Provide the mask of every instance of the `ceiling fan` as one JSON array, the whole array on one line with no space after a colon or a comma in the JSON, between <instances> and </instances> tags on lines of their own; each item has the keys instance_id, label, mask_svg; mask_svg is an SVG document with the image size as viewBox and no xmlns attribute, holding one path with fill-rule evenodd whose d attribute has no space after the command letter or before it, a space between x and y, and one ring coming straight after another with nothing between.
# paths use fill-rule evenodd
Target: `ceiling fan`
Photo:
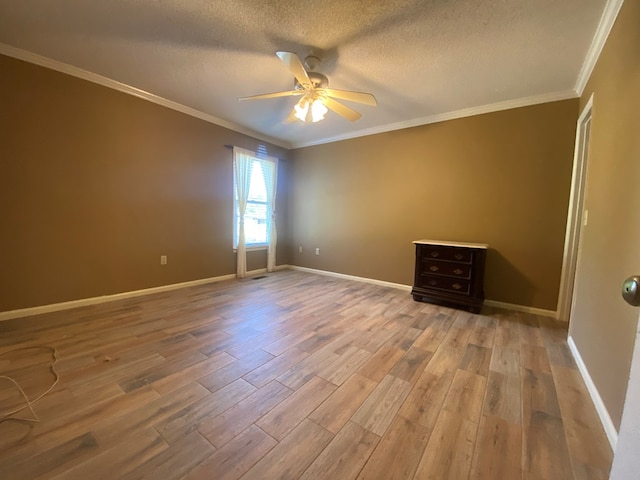
<instances>
[{"instance_id":1,"label":"ceiling fan","mask_svg":"<svg viewBox=\"0 0 640 480\"><path fill-rule=\"evenodd\" d=\"M361 114L335 99L345 100L372 106L377 106L375 97L368 93L340 90L328 88L328 78L324 75L314 71L320 63L320 59L314 56L306 56L305 61L306 68L294 52L279 51L275 53L289 69L295 78L293 90L242 97L237 100L241 101L263 99L291 96L298 96L302 97L294 107L286 121L291 122L299 120L305 122L316 122L323 119L329 109L351 121L355 121L360 118Z\"/></svg>"}]
</instances>

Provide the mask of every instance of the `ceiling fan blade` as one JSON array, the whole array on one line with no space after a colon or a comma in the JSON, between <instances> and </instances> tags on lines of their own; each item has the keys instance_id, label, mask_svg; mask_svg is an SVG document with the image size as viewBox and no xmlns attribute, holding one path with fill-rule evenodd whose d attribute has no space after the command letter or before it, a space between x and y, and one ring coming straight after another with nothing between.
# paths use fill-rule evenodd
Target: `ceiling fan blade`
<instances>
[{"instance_id":1,"label":"ceiling fan blade","mask_svg":"<svg viewBox=\"0 0 640 480\"><path fill-rule=\"evenodd\" d=\"M351 121L355 121L359 119L362 115L354 110L331 98L327 97L323 101L324 105L331 110L346 118Z\"/></svg>"},{"instance_id":2,"label":"ceiling fan blade","mask_svg":"<svg viewBox=\"0 0 640 480\"><path fill-rule=\"evenodd\" d=\"M376 98L371 94L367 93L333 89L327 88L322 89L318 89L317 91L322 93L323 92L328 96L344 100L355 102L372 106L376 106L377 104Z\"/></svg>"},{"instance_id":3,"label":"ceiling fan blade","mask_svg":"<svg viewBox=\"0 0 640 480\"><path fill-rule=\"evenodd\" d=\"M238 101L253 100L275 98L289 96L295 96L304 94L305 92L301 90L293 90L291 91L285 91L272 93L262 94L251 96L242 97L238 98Z\"/></svg>"},{"instance_id":4,"label":"ceiling fan blade","mask_svg":"<svg viewBox=\"0 0 640 480\"><path fill-rule=\"evenodd\" d=\"M295 53L282 51L275 52L280 59L290 70L300 85L306 90L312 89L312 83L302 63Z\"/></svg>"},{"instance_id":5,"label":"ceiling fan blade","mask_svg":"<svg viewBox=\"0 0 640 480\"><path fill-rule=\"evenodd\" d=\"M285 120L284 123L293 123L299 120L298 119L296 116L296 111L295 109L296 108L292 109L288 116Z\"/></svg>"}]
</instances>

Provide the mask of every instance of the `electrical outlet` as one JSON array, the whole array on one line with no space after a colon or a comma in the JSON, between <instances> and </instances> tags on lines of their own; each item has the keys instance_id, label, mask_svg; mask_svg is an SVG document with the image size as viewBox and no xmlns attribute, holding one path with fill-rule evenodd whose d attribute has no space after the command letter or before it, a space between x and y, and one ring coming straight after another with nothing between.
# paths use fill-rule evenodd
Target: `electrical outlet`
<instances>
[{"instance_id":1,"label":"electrical outlet","mask_svg":"<svg viewBox=\"0 0 640 480\"><path fill-rule=\"evenodd\" d=\"M315 255L320 255L320 250L321 249L317 248L315 250Z\"/></svg>"},{"instance_id":2,"label":"electrical outlet","mask_svg":"<svg viewBox=\"0 0 640 480\"><path fill-rule=\"evenodd\" d=\"M160 258L160 264L162 265L166 265L167 263L167 256L165 255L161 255Z\"/></svg>"},{"instance_id":3,"label":"electrical outlet","mask_svg":"<svg viewBox=\"0 0 640 480\"><path fill-rule=\"evenodd\" d=\"M302 254L303 252L303 247L301 246L299 246L299 253Z\"/></svg>"}]
</instances>

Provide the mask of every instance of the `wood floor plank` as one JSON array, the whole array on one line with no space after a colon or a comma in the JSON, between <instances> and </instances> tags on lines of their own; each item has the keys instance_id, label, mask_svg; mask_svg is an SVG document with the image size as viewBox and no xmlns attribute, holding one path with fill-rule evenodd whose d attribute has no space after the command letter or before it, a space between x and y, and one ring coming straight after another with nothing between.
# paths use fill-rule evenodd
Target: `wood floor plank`
<instances>
[{"instance_id":1,"label":"wood floor plank","mask_svg":"<svg viewBox=\"0 0 640 480\"><path fill-rule=\"evenodd\" d=\"M472 329L469 339L469 343L475 345L482 347L489 348L493 348L496 330L495 325L495 321L489 317L481 316L476 320L476 324ZM486 326L481 324L482 321L491 326Z\"/></svg>"},{"instance_id":2,"label":"wood floor plank","mask_svg":"<svg viewBox=\"0 0 640 480\"><path fill-rule=\"evenodd\" d=\"M466 347L465 351L461 359L459 366L460 369L465 370L478 375L487 376L488 374L492 352L490 348L480 346L469 343Z\"/></svg>"},{"instance_id":3,"label":"wood floor plank","mask_svg":"<svg viewBox=\"0 0 640 480\"><path fill-rule=\"evenodd\" d=\"M131 435L121 437L119 443L113 447L102 452L52 478L54 480L85 480L89 478L97 480L108 480L121 477L134 469L142 465L169 447L155 429L137 430Z\"/></svg>"},{"instance_id":4,"label":"wood floor plank","mask_svg":"<svg viewBox=\"0 0 640 480\"><path fill-rule=\"evenodd\" d=\"M498 320L494 342L495 346L512 347L519 348L520 343L519 326L520 321L518 317L509 315L506 311L498 310L493 313L494 318Z\"/></svg>"},{"instance_id":5,"label":"wood floor plank","mask_svg":"<svg viewBox=\"0 0 640 480\"><path fill-rule=\"evenodd\" d=\"M90 433L97 423L107 421L105 420L115 421L122 416L160 397L151 387L146 387L128 394L116 397L103 401L95 401L91 403L73 403L68 406L63 405L43 422L33 425L29 439L36 440L36 444L48 446L61 444L78 437L83 433ZM29 457L31 451L30 445L22 443L6 450L2 456L20 458ZM92 432L90 438L94 438Z\"/></svg>"},{"instance_id":6,"label":"wood floor plank","mask_svg":"<svg viewBox=\"0 0 640 480\"><path fill-rule=\"evenodd\" d=\"M351 479L356 477L378 443L380 438L368 430L352 422L348 422L335 436L328 445L303 474L299 479L304 480L318 480Z\"/></svg>"},{"instance_id":7,"label":"wood floor plank","mask_svg":"<svg viewBox=\"0 0 640 480\"><path fill-rule=\"evenodd\" d=\"M241 378L243 376L273 359L274 357L270 354L261 350L257 350L242 358L234 361L198 379L198 382L213 392L218 390Z\"/></svg>"},{"instance_id":8,"label":"wood floor plank","mask_svg":"<svg viewBox=\"0 0 640 480\"><path fill-rule=\"evenodd\" d=\"M309 353L303 351L293 346L280 355L275 357L253 370L243 376L244 379L258 388L262 387L278 377L309 356Z\"/></svg>"},{"instance_id":9,"label":"wood floor plank","mask_svg":"<svg viewBox=\"0 0 640 480\"><path fill-rule=\"evenodd\" d=\"M423 350L435 352L440 345L442 341L445 337L447 333L448 329L445 329L440 326L436 325L431 325L424 330L422 334L418 337L414 343L414 346L423 349Z\"/></svg>"},{"instance_id":10,"label":"wood floor plank","mask_svg":"<svg viewBox=\"0 0 640 480\"><path fill-rule=\"evenodd\" d=\"M486 378L467 371L458 369L455 374L444 402L443 409L461 416L478 424L479 422L482 409L486 385Z\"/></svg>"},{"instance_id":11,"label":"wood floor plank","mask_svg":"<svg viewBox=\"0 0 640 480\"><path fill-rule=\"evenodd\" d=\"M541 411L557 417L561 415L554 381L552 375L543 372L539 372L528 369L522 368L522 389L523 399L522 403L523 411L533 412L537 411Z\"/></svg>"},{"instance_id":12,"label":"wood floor plank","mask_svg":"<svg viewBox=\"0 0 640 480\"><path fill-rule=\"evenodd\" d=\"M579 373L575 369L553 366L553 372L554 380L557 386L559 404L566 433L567 442L572 462L572 467L576 478L607 478L612 460L612 452L603 429L598 423L597 414L584 400L588 393ZM592 432L595 429L601 430L600 435L594 438Z\"/></svg>"},{"instance_id":13,"label":"wood floor plank","mask_svg":"<svg viewBox=\"0 0 640 480\"><path fill-rule=\"evenodd\" d=\"M270 435L280 441L301 422L337 388L336 386L319 377L315 377L291 395L259 420L255 424L261 428Z\"/></svg>"},{"instance_id":14,"label":"wood floor plank","mask_svg":"<svg viewBox=\"0 0 640 480\"><path fill-rule=\"evenodd\" d=\"M318 373L324 370L330 365L334 364L339 360L340 356L334 352L327 350L321 350L312 354L297 364L281 375L277 377L278 381L291 388L297 390L310 380L317 376Z\"/></svg>"},{"instance_id":15,"label":"wood floor plank","mask_svg":"<svg viewBox=\"0 0 640 480\"><path fill-rule=\"evenodd\" d=\"M423 331L419 329L411 327L407 327L400 330L387 341L386 345L404 350L405 351L409 350L419 336L422 335Z\"/></svg>"},{"instance_id":16,"label":"wood floor plank","mask_svg":"<svg viewBox=\"0 0 640 480\"><path fill-rule=\"evenodd\" d=\"M415 478L420 479L456 480L464 478L468 478L471 468L478 424L469 420L455 413L443 410L438 418L415 474Z\"/></svg>"},{"instance_id":17,"label":"wood floor plank","mask_svg":"<svg viewBox=\"0 0 640 480\"><path fill-rule=\"evenodd\" d=\"M116 420L97 423L93 426L93 431L101 447L110 447L133 435L138 431L143 431L161 422L199 400L207 396L210 392L196 381L178 390L175 390L157 399L143 405Z\"/></svg>"},{"instance_id":18,"label":"wood floor plank","mask_svg":"<svg viewBox=\"0 0 640 480\"><path fill-rule=\"evenodd\" d=\"M357 372L358 373L376 382L381 381L389 372L398 361L405 355L405 351L395 347L389 346L383 346L368 359Z\"/></svg>"},{"instance_id":19,"label":"wood floor plank","mask_svg":"<svg viewBox=\"0 0 640 480\"><path fill-rule=\"evenodd\" d=\"M396 348L400 349L400 348L387 342L394 336L395 332L394 330L386 328L379 328L368 332L359 339L355 344L357 346L374 353L381 349L384 346ZM415 329L416 331L420 331L419 329Z\"/></svg>"},{"instance_id":20,"label":"wood floor plank","mask_svg":"<svg viewBox=\"0 0 640 480\"><path fill-rule=\"evenodd\" d=\"M523 368L522 386L523 394L522 408L523 416L523 475L524 479L533 478L572 478L572 471L564 427L557 399L555 387L551 375Z\"/></svg>"},{"instance_id":21,"label":"wood floor plank","mask_svg":"<svg viewBox=\"0 0 640 480\"><path fill-rule=\"evenodd\" d=\"M352 420L362 426L379 436L383 436L409 392L412 386L409 382L389 375L387 375L378 385L362 405L353 416Z\"/></svg>"},{"instance_id":22,"label":"wood floor plank","mask_svg":"<svg viewBox=\"0 0 640 480\"><path fill-rule=\"evenodd\" d=\"M302 342L313 336L315 332L311 331L301 331L303 332L290 334L264 347L263 350L275 356L279 356L291 348L295 347Z\"/></svg>"},{"instance_id":23,"label":"wood floor plank","mask_svg":"<svg viewBox=\"0 0 640 480\"><path fill-rule=\"evenodd\" d=\"M202 423L198 429L215 447L219 448L261 418L293 393L292 390L276 381L273 381L245 398L226 411L215 417Z\"/></svg>"},{"instance_id":24,"label":"wood floor plank","mask_svg":"<svg viewBox=\"0 0 640 480\"><path fill-rule=\"evenodd\" d=\"M377 385L377 383L359 374L354 374L336 390L317 408L307 417L334 434L338 432L358 409Z\"/></svg>"},{"instance_id":25,"label":"wood floor plank","mask_svg":"<svg viewBox=\"0 0 640 480\"><path fill-rule=\"evenodd\" d=\"M156 428L167 442L172 444L189 433L195 431L205 421L216 416L230 408L237 402L248 396L257 389L243 379L239 379L235 381L175 413L169 417L164 421L159 423Z\"/></svg>"},{"instance_id":26,"label":"wood floor plank","mask_svg":"<svg viewBox=\"0 0 640 480\"><path fill-rule=\"evenodd\" d=\"M425 427L397 415L394 421L373 452L358 477L359 480L371 479L388 480L400 480L413 478L427 444L431 431Z\"/></svg>"},{"instance_id":27,"label":"wood floor plank","mask_svg":"<svg viewBox=\"0 0 640 480\"><path fill-rule=\"evenodd\" d=\"M189 472L182 480L237 480L278 443L278 442L256 426L252 425Z\"/></svg>"},{"instance_id":28,"label":"wood floor plank","mask_svg":"<svg viewBox=\"0 0 640 480\"><path fill-rule=\"evenodd\" d=\"M214 448L197 432L191 432L180 438L172 445L153 457L142 465L120 477L120 480L141 480L146 479L150 480L159 478L159 472L162 472L162 480L176 480L181 478L198 465L213 454Z\"/></svg>"},{"instance_id":29,"label":"wood floor plank","mask_svg":"<svg viewBox=\"0 0 640 480\"><path fill-rule=\"evenodd\" d=\"M271 450L243 476L241 480L288 479L298 479L307 468L325 448L333 437L331 433L309 420L304 420Z\"/></svg>"},{"instance_id":30,"label":"wood floor plank","mask_svg":"<svg viewBox=\"0 0 640 480\"><path fill-rule=\"evenodd\" d=\"M407 381L413 383L422 373L425 367L433 355L433 352L424 350L418 347L413 346L406 351L406 352L394 366L390 371L389 374L393 376Z\"/></svg>"},{"instance_id":31,"label":"wood floor plank","mask_svg":"<svg viewBox=\"0 0 640 480\"><path fill-rule=\"evenodd\" d=\"M521 425L522 421L522 404L521 381L520 376L508 375L504 375L494 371L490 371L487 384L484 408L484 413L489 415L496 416L510 423Z\"/></svg>"},{"instance_id":32,"label":"wood floor plank","mask_svg":"<svg viewBox=\"0 0 640 480\"><path fill-rule=\"evenodd\" d=\"M449 390L453 376L453 371L439 376L425 370L410 392L398 413L404 417L431 430L433 429L445 398Z\"/></svg>"},{"instance_id":33,"label":"wood floor plank","mask_svg":"<svg viewBox=\"0 0 640 480\"><path fill-rule=\"evenodd\" d=\"M484 415L481 421L477 437L475 453L470 478L476 480L513 479L522 479L522 463L520 457L520 453L522 449L522 429L521 425L510 423L501 418L491 415Z\"/></svg>"},{"instance_id":34,"label":"wood floor plank","mask_svg":"<svg viewBox=\"0 0 640 480\"><path fill-rule=\"evenodd\" d=\"M551 373L551 369L547 354L547 351L545 347L526 344L522 344L520 350L520 357L521 355L520 363L523 368L546 373Z\"/></svg>"},{"instance_id":35,"label":"wood floor plank","mask_svg":"<svg viewBox=\"0 0 640 480\"><path fill-rule=\"evenodd\" d=\"M569 478L573 477L567 448L562 420L558 417L543 411L534 411L529 414L524 413L523 438L523 478L527 479L548 478Z\"/></svg>"},{"instance_id":36,"label":"wood floor plank","mask_svg":"<svg viewBox=\"0 0 640 480\"><path fill-rule=\"evenodd\" d=\"M537 318L533 315L525 314L519 314L519 320L518 326L520 341L521 344L526 345L543 347L544 344Z\"/></svg>"},{"instance_id":37,"label":"wood floor plank","mask_svg":"<svg viewBox=\"0 0 640 480\"><path fill-rule=\"evenodd\" d=\"M31 480L38 477L40 472L50 475L54 475L68 469L99 452L99 447L95 439L91 433L86 433L60 444L52 448L41 452L36 455L29 457L24 457L17 461L13 459L8 459L0 460L0 471L5 472L10 472L10 478L17 480Z\"/></svg>"},{"instance_id":38,"label":"wood floor plank","mask_svg":"<svg viewBox=\"0 0 640 480\"><path fill-rule=\"evenodd\" d=\"M461 360L464 353L464 348L456 348L450 345L444 344L444 340L443 342L433 355L424 370L439 376L446 375L456 370Z\"/></svg>"},{"instance_id":39,"label":"wood floor plank","mask_svg":"<svg viewBox=\"0 0 640 480\"><path fill-rule=\"evenodd\" d=\"M204 360L190 365L153 382L152 387L161 394L165 394L221 369L237 360L237 359L225 352L221 352Z\"/></svg>"},{"instance_id":40,"label":"wood floor plank","mask_svg":"<svg viewBox=\"0 0 640 480\"><path fill-rule=\"evenodd\" d=\"M520 351L518 347L499 345L494 347L490 363L490 370L507 375L516 376L520 377L520 370L521 366L520 361Z\"/></svg>"},{"instance_id":41,"label":"wood floor plank","mask_svg":"<svg viewBox=\"0 0 640 480\"><path fill-rule=\"evenodd\" d=\"M606 478L613 454L566 341L567 324L535 315L485 306L479 315L413 300L404 290L286 269L255 280L230 280L0 322L0 375L10 372L31 392L45 391L52 380L46 356L15 348L49 344L58 350L60 382L35 407L40 423L0 422L0 477L9 479L116 478L188 479L317 478L460 478L577 480ZM0 383L0 403L21 400L9 384Z\"/></svg>"},{"instance_id":42,"label":"wood floor plank","mask_svg":"<svg viewBox=\"0 0 640 480\"><path fill-rule=\"evenodd\" d=\"M351 346L345 352L341 354L331 363L318 372L318 376L327 380L335 385L340 386L346 380L371 357L371 353L363 349Z\"/></svg>"}]
</instances>

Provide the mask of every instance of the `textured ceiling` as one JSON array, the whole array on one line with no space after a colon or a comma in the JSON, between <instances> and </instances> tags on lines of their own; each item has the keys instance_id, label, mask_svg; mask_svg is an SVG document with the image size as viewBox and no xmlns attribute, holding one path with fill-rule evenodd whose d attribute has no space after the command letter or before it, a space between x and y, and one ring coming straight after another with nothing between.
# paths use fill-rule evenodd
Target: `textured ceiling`
<instances>
[{"instance_id":1,"label":"textured ceiling","mask_svg":"<svg viewBox=\"0 0 640 480\"><path fill-rule=\"evenodd\" d=\"M301 146L419 123L454 112L522 99L536 100L571 97L607 0L342 0L308 1L238 0L232 1L172 0L1 0L0 5L0 42L103 76L202 112L287 146ZM354 124L330 112L325 120L315 124L283 123L296 100L290 97L239 103L237 97L291 89L294 79L274 53L279 50L293 51L303 58L311 52L323 60L318 70L328 76L332 88L370 92L377 97L378 107L347 103L364 115Z\"/></svg>"}]
</instances>

